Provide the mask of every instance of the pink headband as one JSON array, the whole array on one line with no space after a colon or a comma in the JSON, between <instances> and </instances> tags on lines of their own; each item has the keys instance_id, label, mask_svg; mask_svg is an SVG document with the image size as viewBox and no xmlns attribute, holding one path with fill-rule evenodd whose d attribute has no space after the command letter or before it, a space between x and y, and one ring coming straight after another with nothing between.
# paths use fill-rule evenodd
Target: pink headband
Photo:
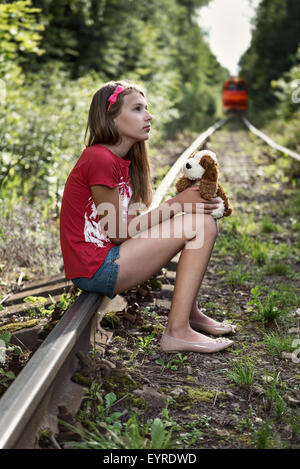
<instances>
[{"instance_id":1,"label":"pink headband","mask_svg":"<svg viewBox=\"0 0 300 469\"><path fill-rule=\"evenodd\" d=\"M108 112L112 104L115 104L118 96L121 92L123 92L125 88L122 86L118 85L113 93L108 99L108 100L110 103L108 107L107 112Z\"/></svg>"}]
</instances>

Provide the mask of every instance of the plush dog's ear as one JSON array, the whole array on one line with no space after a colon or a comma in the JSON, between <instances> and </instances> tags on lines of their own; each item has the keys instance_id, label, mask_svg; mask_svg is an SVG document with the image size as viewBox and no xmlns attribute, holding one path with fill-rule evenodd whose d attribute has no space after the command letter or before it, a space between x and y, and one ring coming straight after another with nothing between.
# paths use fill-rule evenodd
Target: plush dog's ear
<instances>
[{"instance_id":1,"label":"plush dog's ear","mask_svg":"<svg viewBox=\"0 0 300 469\"><path fill-rule=\"evenodd\" d=\"M229 216L232 214L233 210L231 206L228 198L223 187L219 184L218 183L217 197L221 197L223 199L224 205L225 210L223 215L224 217Z\"/></svg>"},{"instance_id":2,"label":"plush dog's ear","mask_svg":"<svg viewBox=\"0 0 300 469\"><path fill-rule=\"evenodd\" d=\"M205 170L205 174L204 175L205 179L209 180L210 181L217 182L218 178L218 166L215 160L208 155L204 155L201 159L199 163Z\"/></svg>"},{"instance_id":3,"label":"plush dog's ear","mask_svg":"<svg viewBox=\"0 0 300 469\"><path fill-rule=\"evenodd\" d=\"M217 183L206 179L202 179L199 184L199 190L201 197L202 197L207 200L209 200L214 197L216 196L217 188Z\"/></svg>"},{"instance_id":4,"label":"plush dog's ear","mask_svg":"<svg viewBox=\"0 0 300 469\"><path fill-rule=\"evenodd\" d=\"M184 191L186 189L194 184L194 181L190 180L184 176L182 176L177 182L175 186L177 191L180 192Z\"/></svg>"}]
</instances>

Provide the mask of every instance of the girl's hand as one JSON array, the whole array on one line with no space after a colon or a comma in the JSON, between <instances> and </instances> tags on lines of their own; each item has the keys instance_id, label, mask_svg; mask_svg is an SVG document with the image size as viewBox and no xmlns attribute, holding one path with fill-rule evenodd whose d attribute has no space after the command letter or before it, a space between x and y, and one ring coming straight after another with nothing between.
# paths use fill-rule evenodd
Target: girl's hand
<instances>
[{"instance_id":1,"label":"girl's hand","mask_svg":"<svg viewBox=\"0 0 300 469\"><path fill-rule=\"evenodd\" d=\"M199 191L199 187L196 185L190 187L179 193L173 198L174 202L180 203L183 211L187 213L199 213L210 214L214 209L218 208L218 204L220 203L219 199L215 198L208 200L201 197Z\"/></svg>"}]
</instances>

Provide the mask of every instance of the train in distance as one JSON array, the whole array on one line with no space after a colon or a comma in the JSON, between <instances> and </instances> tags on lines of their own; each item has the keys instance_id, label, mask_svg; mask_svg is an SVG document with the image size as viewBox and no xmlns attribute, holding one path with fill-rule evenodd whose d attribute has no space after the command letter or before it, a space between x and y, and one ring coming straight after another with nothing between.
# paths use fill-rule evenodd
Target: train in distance
<instances>
[{"instance_id":1,"label":"train in distance","mask_svg":"<svg viewBox=\"0 0 300 469\"><path fill-rule=\"evenodd\" d=\"M222 96L223 100L223 110L225 114L234 113L245 113L247 109L248 105L248 98L249 100L248 92L247 83L245 79L238 77L231 77L225 81L223 85L223 92Z\"/></svg>"}]
</instances>

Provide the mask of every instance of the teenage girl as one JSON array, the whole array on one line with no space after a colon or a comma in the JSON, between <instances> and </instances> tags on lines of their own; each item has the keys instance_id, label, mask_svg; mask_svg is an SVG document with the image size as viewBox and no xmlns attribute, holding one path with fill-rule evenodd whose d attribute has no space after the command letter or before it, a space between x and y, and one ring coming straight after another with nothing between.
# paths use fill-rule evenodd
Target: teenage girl
<instances>
[{"instance_id":1,"label":"teenage girl","mask_svg":"<svg viewBox=\"0 0 300 469\"><path fill-rule=\"evenodd\" d=\"M152 117L149 111L144 93L139 87L123 82L108 82L95 93L90 107L85 137L86 147L70 174L65 185L60 218L60 237L66 277L82 290L102 293L110 298L147 280L157 273L180 251L173 296L166 329L161 339L161 350L167 352L190 351L206 353L216 352L230 346L233 342L224 338L211 338L197 331L206 332L214 336L223 335L234 331L234 325L217 322L200 311L197 304L197 295L208 264L217 234L217 226L210 213L219 205L216 199L202 200L196 186L191 187L171 198L153 210L139 214L131 210L137 206L150 207L152 194L149 162L146 146L150 131Z\"/></svg>"}]
</instances>

